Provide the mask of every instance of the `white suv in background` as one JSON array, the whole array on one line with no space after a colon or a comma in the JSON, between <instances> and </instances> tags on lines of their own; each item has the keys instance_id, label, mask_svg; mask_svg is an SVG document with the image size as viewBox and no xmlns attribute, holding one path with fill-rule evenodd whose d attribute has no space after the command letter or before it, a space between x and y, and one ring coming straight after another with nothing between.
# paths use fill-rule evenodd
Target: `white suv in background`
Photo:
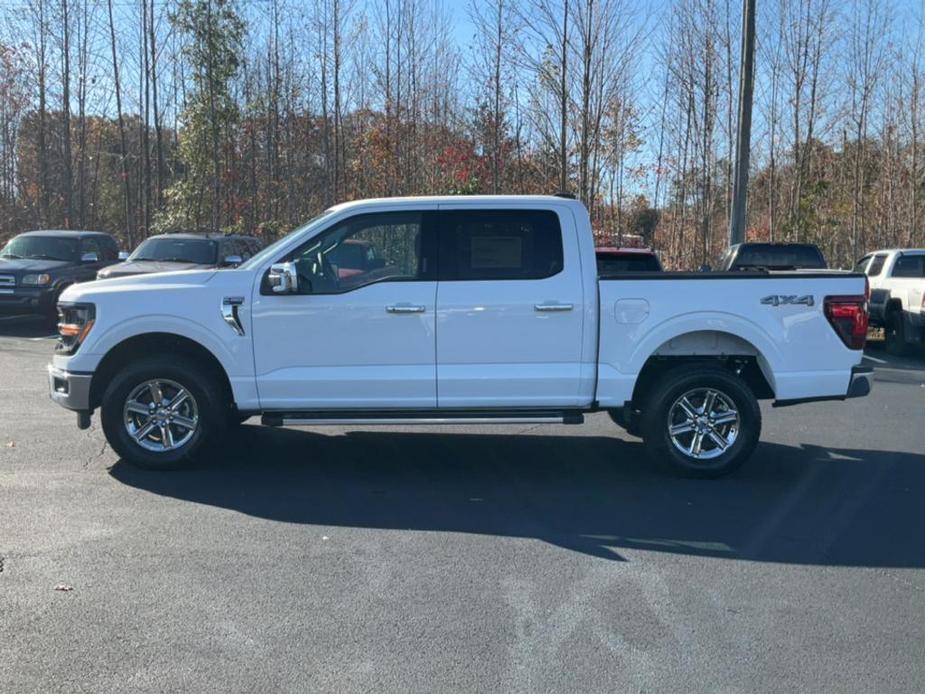
<instances>
[{"instance_id":1,"label":"white suv in background","mask_svg":"<svg viewBox=\"0 0 925 694\"><path fill-rule=\"evenodd\" d=\"M897 355L907 353L913 345L922 345L925 340L925 249L893 249L876 251L865 256L856 263L855 271L867 274L871 288L870 317L871 324L885 328L886 347L889 352Z\"/></svg>"}]
</instances>

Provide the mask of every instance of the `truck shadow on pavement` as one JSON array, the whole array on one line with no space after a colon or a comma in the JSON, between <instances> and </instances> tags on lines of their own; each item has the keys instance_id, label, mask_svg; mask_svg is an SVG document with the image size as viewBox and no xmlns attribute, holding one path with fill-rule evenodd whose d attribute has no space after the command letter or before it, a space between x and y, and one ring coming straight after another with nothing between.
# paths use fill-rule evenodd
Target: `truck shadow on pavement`
<instances>
[{"instance_id":1,"label":"truck shadow on pavement","mask_svg":"<svg viewBox=\"0 0 925 694\"><path fill-rule=\"evenodd\" d=\"M119 461L109 473L122 483L160 495L211 505L281 522L332 526L471 533L536 539L609 560L625 560L624 550L643 550L732 559L803 564L881 567L925 567L925 545L919 535L925 524L925 455L883 451L827 449L762 443L744 468L729 478L711 481L674 478L652 469L640 443L607 437L376 432L355 432L339 435L245 426L230 435L226 451L195 469L175 472L146 472Z\"/></svg>"}]
</instances>

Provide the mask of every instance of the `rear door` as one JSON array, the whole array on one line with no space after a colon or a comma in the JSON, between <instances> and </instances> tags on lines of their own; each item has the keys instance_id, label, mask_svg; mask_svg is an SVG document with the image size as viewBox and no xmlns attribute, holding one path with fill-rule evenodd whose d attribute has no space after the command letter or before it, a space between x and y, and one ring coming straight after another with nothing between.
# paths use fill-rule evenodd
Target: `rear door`
<instances>
[{"instance_id":1,"label":"rear door","mask_svg":"<svg viewBox=\"0 0 925 694\"><path fill-rule=\"evenodd\" d=\"M899 299L900 295L904 299L903 304L909 312L918 312L922 304L925 287L925 254L915 253L904 253L898 256L892 268L892 281L893 295Z\"/></svg>"},{"instance_id":2,"label":"rear door","mask_svg":"<svg viewBox=\"0 0 925 694\"><path fill-rule=\"evenodd\" d=\"M579 387L581 371L583 317L585 304L575 221L570 212L536 208L513 209L442 205L439 223L439 282L437 294L437 399L440 408L496 408L566 406L581 406Z\"/></svg>"}]
</instances>

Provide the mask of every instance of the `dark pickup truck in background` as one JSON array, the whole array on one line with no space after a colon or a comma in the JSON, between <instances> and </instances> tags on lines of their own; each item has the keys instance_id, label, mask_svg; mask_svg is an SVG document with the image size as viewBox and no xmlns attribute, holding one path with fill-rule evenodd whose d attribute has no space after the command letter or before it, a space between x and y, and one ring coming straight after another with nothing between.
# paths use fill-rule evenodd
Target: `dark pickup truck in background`
<instances>
[{"instance_id":1,"label":"dark pickup truck in background","mask_svg":"<svg viewBox=\"0 0 925 694\"><path fill-rule=\"evenodd\" d=\"M11 239L0 251L0 314L40 314L57 321L57 300L63 290L73 283L95 280L98 270L119 261L119 251L115 239L107 233L92 231L68 231L47 230L26 232Z\"/></svg>"},{"instance_id":2,"label":"dark pickup truck in background","mask_svg":"<svg viewBox=\"0 0 925 694\"><path fill-rule=\"evenodd\" d=\"M752 242L732 245L725 253L720 262L719 271L730 271L743 270L747 271L762 270L784 271L805 269L820 270L827 269L828 265L822 252L816 245L803 243L766 243Z\"/></svg>"}]
</instances>

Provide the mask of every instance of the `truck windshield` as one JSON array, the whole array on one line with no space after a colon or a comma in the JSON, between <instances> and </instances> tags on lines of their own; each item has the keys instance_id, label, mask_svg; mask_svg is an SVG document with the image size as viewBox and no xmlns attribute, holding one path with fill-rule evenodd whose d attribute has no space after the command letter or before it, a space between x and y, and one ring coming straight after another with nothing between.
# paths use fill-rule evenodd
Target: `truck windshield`
<instances>
[{"instance_id":1,"label":"truck windshield","mask_svg":"<svg viewBox=\"0 0 925 694\"><path fill-rule=\"evenodd\" d=\"M145 240L129 257L128 261L146 261L179 262L203 265L217 264L217 242L207 239L155 237Z\"/></svg>"},{"instance_id":2,"label":"truck windshield","mask_svg":"<svg viewBox=\"0 0 925 694\"><path fill-rule=\"evenodd\" d=\"M71 261L76 260L78 245L78 240L74 238L55 236L43 236L21 235L8 242L0 252L0 258L11 259L39 259L63 261Z\"/></svg>"}]
</instances>

